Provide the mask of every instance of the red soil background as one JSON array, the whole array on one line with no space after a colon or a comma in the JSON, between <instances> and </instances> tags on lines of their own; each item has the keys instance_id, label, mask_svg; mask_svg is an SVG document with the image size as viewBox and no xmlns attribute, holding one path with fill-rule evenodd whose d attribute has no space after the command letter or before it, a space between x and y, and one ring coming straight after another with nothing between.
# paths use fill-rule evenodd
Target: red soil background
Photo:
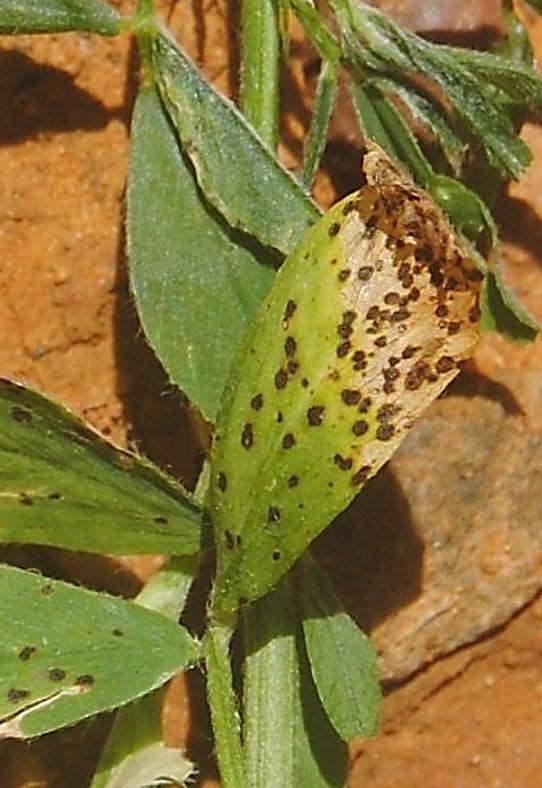
<instances>
[{"instance_id":1,"label":"red soil background","mask_svg":"<svg viewBox=\"0 0 542 788\"><path fill-rule=\"evenodd\" d=\"M542 510L542 342L523 348L489 336L450 393L435 403L391 464L316 546L351 612L374 634L387 687L381 732L372 742L352 742L349 787L536 788L542 785L542 598L542 532L539 514ZM108 40L84 34L9 38L0 40L0 327L0 374L20 379L63 401L113 440L133 445L190 484L201 455L201 433L144 343L127 287L122 224L131 109L137 82L137 57L129 37ZM12 788L78 788L87 785L109 721L101 719L29 744L0 743L0 787ZM528 121L523 132L535 155L528 173L499 203L507 274L518 293L542 319L541 241L542 237L542 133L537 123ZM238 8L233 0L161 3L164 19L208 76L225 93L235 96ZM499 37L498 2L381 0L380 6L434 39L481 44ZM2 558L96 588L132 595L161 561L153 557L112 561L47 549L8 548ZM163 715L168 741L185 744L201 768L200 786L214 784L201 678L196 672L173 681ZM295 167L310 114L316 57L296 31L288 69L284 74L283 161ZM315 196L324 206L356 186L361 148L345 102L341 99ZM535 47L542 53L542 25L524 9ZM127 14L133 4L120 0L114 5Z\"/></svg>"}]
</instances>

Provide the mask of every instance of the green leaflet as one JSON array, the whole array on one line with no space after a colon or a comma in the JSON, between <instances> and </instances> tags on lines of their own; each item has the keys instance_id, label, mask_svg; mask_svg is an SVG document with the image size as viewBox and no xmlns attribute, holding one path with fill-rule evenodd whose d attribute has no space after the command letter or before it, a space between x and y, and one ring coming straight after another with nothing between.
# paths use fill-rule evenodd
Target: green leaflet
<instances>
[{"instance_id":1,"label":"green leaflet","mask_svg":"<svg viewBox=\"0 0 542 788\"><path fill-rule=\"evenodd\" d=\"M499 280L499 273L498 268L496 273L489 274L485 279L482 292L481 303L482 314L481 327L484 333L495 331L501 334L510 340L522 343L531 342L540 331L540 327L532 316L528 314L504 282Z\"/></svg>"},{"instance_id":2,"label":"green leaflet","mask_svg":"<svg viewBox=\"0 0 542 788\"><path fill-rule=\"evenodd\" d=\"M0 596L4 610L9 612L0 622L0 737L29 738L69 725L93 715L130 702L160 686L174 674L196 660L199 654L197 645L183 628L161 615L130 602L93 592L11 567L0 566Z\"/></svg>"},{"instance_id":3,"label":"green leaflet","mask_svg":"<svg viewBox=\"0 0 542 788\"><path fill-rule=\"evenodd\" d=\"M0 542L44 544L75 550L120 554L161 552L186 556L198 552L201 546L201 514L187 500L178 486L149 462L111 445L61 406L11 381L0 379Z\"/></svg>"},{"instance_id":4,"label":"green leaflet","mask_svg":"<svg viewBox=\"0 0 542 788\"><path fill-rule=\"evenodd\" d=\"M101 0L2 0L0 7L0 34L40 33L70 31L86 31L106 35L117 35L120 30L119 17L115 10Z\"/></svg>"},{"instance_id":5,"label":"green leaflet","mask_svg":"<svg viewBox=\"0 0 542 788\"><path fill-rule=\"evenodd\" d=\"M341 606L326 575L309 557L304 563L303 584L299 595L305 643L312 676L328 718L342 740L347 741L358 736L371 736L376 733L378 726L381 696L377 672L376 655L370 640Z\"/></svg>"},{"instance_id":6,"label":"green leaflet","mask_svg":"<svg viewBox=\"0 0 542 788\"><path fill-rule=\"evenodd\" d=\"M206 199L232 227L254 236L260 243L270 247L285 255L293 250L308 227L319 215L318 209L277 161L270 150L266 148L233 104L222 97L204 80L181 50L168 38L162 35L156 38L153 49L153 57L160 94L181 141L183 151L193 165L197 181Z\"/></svg>"},{"instance_id":7,"label":"green leaflet","mask_svg":"<svg viewBox=\"0 0 542 788\"><path fill-rule=\"evenodd\" d=\"M406 74L419 73L437 84L457 114L483 149L490 164L506 176L517 178L530 160L529 148L517 137L505 103L521 99L528 102L533 109L540 107L542 100L542 81L532 70L522 65L488 53L475 53L463 49L439 46L426 41L403 29L385 15L363 3L358 4L348 0L331 0L340 22L346 48L350 57L364 70L383 76L395 76L402 82Z\"/></svg>"},{"instance_id":8,"label":"green leaflet","mask_svg":"<svg viewBox=\"0 0 542 788\"><path fill-rule=\"evenodd\" d=\"M243 240L206 203L196 185L190 168L180 152L177 139L155 88L149 85L140 91L133 114L131 151L127 201L127 236L131 285L145 335L164 366L172 382L180 387L208 420L214 420L234 351L247 329L251 317L267 292L274 275L271 267L260 263L261 250L248 249Z\"/></svg>"},{"instance_id":9,"label":"green leaflet","mask_svg":"<svg viewBox=\"0 0 542 788\"><path fill-rule=\"evenodd\" d=\"M337 70L334 64L328 61L324 61L321 67L315 96L310 128L304 143L303 160L301 179L302 184L305 189L309 189L320 164L320 160L325 147L328 128L334 106L337 89Z\"/></svg>"},{"instance_id":10,"label":"green leaflet","mask_svg":"<svg viewBox=\"0 0 542 788\"><path fill-rule=\"evenodd\" d=\"M365 187L339 203L311 229L281 269L244 346L228 386L218 422L211 485L211 506L217 552L217 569L214 610L218 616L235 609L240 602L257 598L270 589L317 535L343 509L392 454L417 417L457 374L457 364L471 353L478 337L478 291L481 276L466 259L441 213L407 177L398 172L380 149L373 147L364 160Z\"/></svg>"},{"instance_id":11,"label":"green leaflet","mask_svg":"<svg viewBox=\"0 0 542 788\"><path fill-rule=\"evenodd\" d=\"M339 737L330 723L321 703L312 678L305 649L301 636L298 640L299 678L299 700L295 707L296 719L295 731L296 743L296 772L294 786L316 788L343 788L346 784L346 776L348 760L347 746Z\"/></svg>"}]
</instances>

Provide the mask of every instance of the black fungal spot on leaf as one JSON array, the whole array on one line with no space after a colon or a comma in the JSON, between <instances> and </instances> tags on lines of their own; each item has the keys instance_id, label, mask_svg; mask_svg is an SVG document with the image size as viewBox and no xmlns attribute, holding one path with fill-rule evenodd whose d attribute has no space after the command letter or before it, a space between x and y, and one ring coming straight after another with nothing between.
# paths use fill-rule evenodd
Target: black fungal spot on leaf
<instances>
[{"instance_id":1,"label":"black fungal spot on leaf","mask_svg":"<svg viewBox=\"0 0 542 788\"><path fill-rule=\"evenodd\" d=\"M252 397L250 404L251 408L256 411L260 411L263 406L263 395L260 393Z\"/></svg>"},{"instance_id":2,"label":"black fungal spot on leaf","mask_svg":"<svg viewBox=\"0 0 542 788\"><path fill-rule=\"evenodd\" d=\"M20 650L18 654L18 658L22 661L28 661L37 650L34 646L27 645Z\"/></svg>"},{"instance_id":3,"label":"black fungal spot on leaf","mask_svg":"<svg viewBox=\"0 0 542 788\"><path fill-rule=\"evenodd\" d=\"M49 500L60 500L63 498L62 497L61 493L57 492L52 492L47 496Z\"/></svg>"},{"instance_id":4,"label":"black fungal spot on leaf","mask_svg":"<svg viewBox=\"0 0 542 788\"><path fill-rule=\"evenodd\" d=\"M353 406L359 403L361 398L361 394L358 390L352 389L344 389L341 393L341 398L344 403L349 406Z\"/></svg>"},{"instance_id":5,"label":"black fungal spot on leaf","mask_svg":"<svg viewBox=\"0 0 542 788\"><path fill-rule=\"evenodd\" d=\"M376 417L379 422L386 422L395 415L396 415L399 409L398 406L391 404L384 404L379 408L377 412Z\"/></svg>"},{"instance_id":6,"label":"black fungal spot on leaf","mask_svg":"<svg viewBox=\"0 0 542 788\"><path fill-rule=\"evenodd\" d=\"M352 432L357 436L362 436L368 432L369 426L367 422L363 420L360 420L355 422L352 428Z\"/></svg>"},{"instance_id":7,"label":"black fungal spot on leaf","mask_svg":"<svg viewBox=\"0 0 542 788\"><path fill-rule=\"evenodd\" d=\"M297 305L291 298L286 304L283 316L283 325L286 329L288 327L289 321L293 316L297 308Z\"/></svg>"},{"instance_id":8,"label":"black fungal spot on leaf","mask_svg":"<svg viewBox=\"0 0 542 788\"><path fill-rule=\"evenodd\" d=\"M338 453L333 456L333 461L342 471L346 471L351 469L353 463L351 457L344 457Z\"/></svg>"},{"instance_id":9,"label":"black fungal spot on leaf","mask_svg":"<svg viewBox=\"0 0 542 788\"><path fill-rule=\"evenodd\" d=\"M291 375L292 375L296 372L299 367L299 363L296 361L292 360L288 360L287 365L287 372Z\"/></svg>"},{"instance_id":10,"label":"black fungal spot on leaf","mask_svg":"<svg viewBox=\"0 0 542 788\"><path fill-rule=\"evenodd\" d=\"M95 680L91 674L82 674L75 679L75 684L84 687L89 687L93 685Z\"/></svg>"},{"instance_id":11,"label":"black fungal spot on leaf","mask_svg":"<svg viewBox=\"0 0 542 788\"><path fill-rule=\"evenodd\" d=\"M227 486L227 478L225 473L221 471L218 475L217 480L218 488L223 492L226 490Z\"/></svg>"},{"instance_id":12,"label":"black fungal spot on leaf","mask_svg":"<svg viewBox=\"0 0 542 788\"><path fill-rule=\"evenodd\" d=\"M340 282L346 282L349 277L351 273L351 269L343 269L338 273L337 277Z\"/></svg>"},{"instance_id":13,"label":"black fungal spot on leaf","mask_svg":"<svg viewBox=\"0 0 542 788\"><path fill-rule=\"evenodd\" d=\"M331 238L335 236L339 233L340 229L340 224L336 222L334 222L329 226L328 233Z\"/></svg>"},{"instance_id":14,"label":"black fungal spot on leaf","mask_svg":"<svg viewBox=\"0 0 542 788\"><path fill-rule=\"evenodd\" d=\"M275 375L274 380L275 387L279 390L285 388L287 384L288 380L288 376L287 371L281 368Z\"/></svg>"},{"instance_id":15,"label":"black fungal spot on leaf","mask_svg":"<svg viewBox=\"0 0 542 788\"><path fill-rule=\"evenodd\" d=\"M43 596L48 596L52 594L54 589L52 585L50 584L45 584L45 585L41 587L40 592Z\"/></svg>"},{"instance_id":16,"label":"black fungal spot on leaf","mask_svg":"<svg viewBox=\"0 0 542 788\"><path fill-rule=\"evenodd\" d=\"M295 438L293 434L291 433L286 433L283 438L282 441L282 445L284 449L288 449L292 448L295 444Z\"/></svg>"},{"instance_id":17,"label":"black fungal spot on leaf","mask_svg":"<svg viewBox=\"0 0 542 788\"><path fill-rule=\"evenodd\" d=\"M28 409L16 406L12 407L10 412L11 416L16 422L28 424L32 423L32 413Z\"/></svg>"},{"instance_id":18,"label":"black fungal spot on leaf","mask_svg":"<svg viewBox=\"0 0 542 788\"><path fill-rule=\"evenodd\" d=\"M450 371L455 368L455 363L453 358L449 356L443 356L437 360L436 364L436 368L437 372L442 374Z\"/></svg>"},{"instance_id":19,"label":"black fungal spot on leaf","mask_svg":"<svg viewBox=\"0 0 542 788\"><path fill-rule=\"evenodd\" d=\"M354 473L351 480L352 484L356 486L364 484L367 480L371 471L371 467L366 465L367 466L362 466L359 470Z\"/></svg>"},{"instance_id":20,"label":"black fungal spot on leaf","mask_svg":"<svg viewBox=\"0 0 542 788\"><path fill-rule=\"evenodd\" d=\"M124 635L124 631L119 628L115 628L112 630L112 634L116 637L123 637Z\"/></svg>"},{"instance_id":21,"label":"black fungal spot on leaf","mask_svg":"<svg viewBox=\"0 0 542 788\"><path fill-rule=\"evenodd\" d=\"M365 282L369 281L372 276L374 272L374 268L367 266L362 266L358 271L357 277L360 281Z\"/></svg>"},{"instance_id":22,"label":"black fungal spot on leaf","mask_svg":"<svg viewBox=\"0 0 542 788\"><path fill-rule=\"evenodd\" d=\"M371 407L372 401L370 397L366 397L361 400L361 401L358 408L358 412L361 413L366 413L368 412L370 407Z\"/></svg>"},{"instance_id":23,"label":"black fungal spot on leaf","mask_svg":"<svg viewBox=\"0 0 542 788\"><path fill-rule=\"evenodd\" d=\"M401 322L406 320L410 317L410 313L406 308L401 308L391 314L390 318L391 322Z\"/></svg>"},{"instance_id":24,"label":"black fungal spot on leaf","mask_svg":"<svg viewBox=\"0 0 542 788\"><path fill-rule=\"evenodd\" d=\"M276 561L280 560L281 554L279 550L274 550L272 554L272 557L274 561Z\"/></svg>"},{"instance_id":25,"label":"black fungal spot on leaf","mask_svg":"<svg viewBox=\"0 0 542 788\"><path fill-rule=\"evenodd\" d=\"M267 519L269 523L279 522L281 516L279 507L274 506L270 506L268 510Z\"/></svg>"},{"instance_id":26,"label":"black fungal spot on leaf","mask_svg":"<svg viewBox=\"0 0 542 788\"><path fill-rule=\"evenodd\" d=\"M254 441L253 430L253 426L250 422L244 425L241 437L241 444L244 448L248 450L252 447Z\"/></svg>"},{"instance_id":27,"label":"black fungal spot on leaf","mask_svg":"<svg viewBox=\"0 0 542 788\"><path fill-rule=\"evenodd\" d=\"M395 433L395 429L393 425L386 423L381 425L377 428L376 435L377 439L383 441L387 441L391 439Z\"/></svg>"},{"instance_id":28,"label":"black fungal spot on leaf","mask_svg":"<svg viewBox=\"0 0 542 788\"><path fill-rule=\"evenodd\" d=\"M30 696L30 691L26 689L21 689L11 688L7 693L7 700L11 703L17 703L22 700Z\"/></svg>"},{"instance_id":29,"label":"black fungal spot on leaf","mask_svg":"<svg viewBox=\"0 0 542 788\"><path fill-rule=\"evenodd\" d=\"M295 354L297 347L295 340L292 336L288 336L285 341L284 346L285 353L287 357L292 358Z\"/></svg>"},{"instance_id":30,"label":"black fungal spot on leaf","mask_svg":"<svg viewBox=\"0 0 542 788\"><path fill-rule=\"evenodd\" d=\"M411 345L407 345L407 346L402 352L402 358L406 360L407 360L413 357L420 349L420 347L415 347Z\"/></svg>"},{"instance_id":31,"label":"black fungal spot on leaf","mask_svg":"<svg viewBox=\"0 0 542 788\"><path fill-rule=\"evenodd\" d=\"M322 424L325 412L325 406L311 406L307 412L307 419L310 426L319 426Z\"/></svg>"},{"instance_id":32,"label":"black fungal spot on leaf","mask_svg":"<svg viewBox=\"0 0 542 788\"><path fill-rule=\"evenodd\" d=\"M309 386L309 382L307 378L302 378L301 382L301 386L304 388L306 388Z\"/></svg>"},{"instance_id":33,"label":"black fungal spot on leaf","mask_svg":"<svg viewBox=\"0 0 542 788\"><path fill-rule=\"evenodd\" d=\"M299 482L299 479L297 475L291 475L288 479L288 488L292 488L297 486Z\"/></svg>"},{"instance_id":34,"label":"black fungal spot on leaf","mask_svg":"<svg viewBox=\"0 0 542 788\"><path fill-rule=\"evenodd\" d=\"M350 341L344 341L338 345L336 351L337 357L342 358L346 356L351 349L352 345Z\"/></svg>"},{"instance_id":35,"label":"black fungal spot on leaf","mask_svg":"<svg viewBox=\"0 0 542 788\"><path fill-rule=\"evenodd\" d=\"M157 524L161 524L163 525L168 524L168 520L166 517L162 516L157 516L154 518L154 522Z\"/></svg>"},{"instance_id":36,"label":"black fungal spot on leaf","mask_svg":"<svg viewBox=\"0 0 542 788\"><path fill-rule=\"evenodd\" d=\"M64 680L66 676L66 671L60 668L51 668L48 672L49 679L54 682L58 682Z\"/></svg>"},{"instance_id":37,"label":"black fungal spot on leaf","mask_svg":"<svg viewBox=\"0 0 542 788\"><path fill-rule=\"evenodd\" d=\"M25 493L21 493L19 496L19 503L25 506L32 506L34 502L30 496L29 496Z\"/></svg>"}]
</instances>

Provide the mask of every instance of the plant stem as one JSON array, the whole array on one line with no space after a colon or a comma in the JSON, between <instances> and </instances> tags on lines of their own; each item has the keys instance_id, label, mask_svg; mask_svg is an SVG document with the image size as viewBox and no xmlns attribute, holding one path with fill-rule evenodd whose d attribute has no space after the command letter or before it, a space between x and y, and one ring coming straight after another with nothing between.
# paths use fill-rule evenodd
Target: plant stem
<instances>
[{"instance_id":1,"label":"plant stem","mask_svg":"<svg viewBox=\"0 0 542 788\"><path fill-rule=\"evenodd\" d=\"M240 722L236 699L233 687L233 678L229 650L232 628L214 621L210 621L203 640L203 645L207 674L207 695L215 741L215 748L222 788L246 788L244 762L240 734Z\"/></svg>"},{"instance_id":2,"label":"plant stem","mask_svg":"<svg viewBox=\"0 0 542 788\"><path fill-rule=\"evenodd\" d=\"M243 113L265 143L274 150L277 146L278 136L279 96L279 60L280 54L277 11L275 0L243 0L241 13L242 39L240 102Z\"/></svg>"}]
</instances>

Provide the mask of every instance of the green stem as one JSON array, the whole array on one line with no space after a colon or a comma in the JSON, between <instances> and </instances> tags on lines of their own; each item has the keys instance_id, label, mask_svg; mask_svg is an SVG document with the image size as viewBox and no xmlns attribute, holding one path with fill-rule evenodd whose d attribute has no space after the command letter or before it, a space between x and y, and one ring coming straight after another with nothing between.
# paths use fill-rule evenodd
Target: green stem
<instances>
[{"instance_id":1,"label":"green stem","mask_svg":"<svg viewBox=\"0 0 542 788\"><path fill-rule=\"evenodd\" d=\"M240 733L240 722L236 696L233 687L233 679L229 649L232 632L232 628L210 620L203 642L203 646L207 675L207 695L215 741L215 748L222 788L246 788L245 772Z\"/></svg>"},{"instance_id":2,"label":"green stem","mask_svg":"<svg viewBox=\"0 0 542 788\"><path fill-rule=\"evenodd\" d=\"M241 13L242 39L240 102L243 113L265 143L274 150L278 141L279 95L279 62L280 52L277 9L275 0L243 0Z\"/></svg>"},{"instance_id":3,"label":"green stem","mask_svg":"<svg viewBox=\"0 0 542 788\"><path fill-rule=\"evenodd\" d=\"M141 65L141 78L142 84L150 84L154 82L154 69L152 59L152 44L157 32L156 23L154 15L154 0L138 0L134 14L126 23L126 27L136 36L139 50Z\"/></svg>"}]
</instances>

